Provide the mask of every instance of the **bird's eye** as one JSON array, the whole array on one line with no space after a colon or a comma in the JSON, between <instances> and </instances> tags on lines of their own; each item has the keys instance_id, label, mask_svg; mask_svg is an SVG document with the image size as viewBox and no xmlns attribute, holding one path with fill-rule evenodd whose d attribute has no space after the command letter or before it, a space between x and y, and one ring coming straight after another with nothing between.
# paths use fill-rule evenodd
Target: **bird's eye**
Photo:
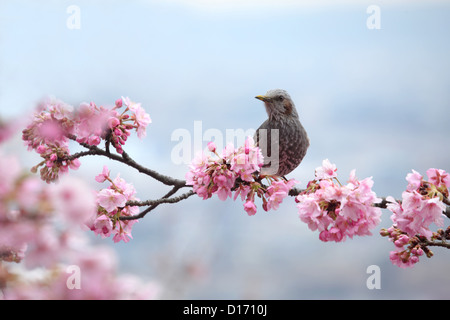
<instances>
[{"instance_id":1,"label":"bird's eye","mask_svg":"<svg viewBox=\"0 0 450 320\"><path fill-rule=\"evenodd\" d=\"M278 101L282 101L283 100L283 96L279 96L276 98Z\"/></svg>"}]
</instances>

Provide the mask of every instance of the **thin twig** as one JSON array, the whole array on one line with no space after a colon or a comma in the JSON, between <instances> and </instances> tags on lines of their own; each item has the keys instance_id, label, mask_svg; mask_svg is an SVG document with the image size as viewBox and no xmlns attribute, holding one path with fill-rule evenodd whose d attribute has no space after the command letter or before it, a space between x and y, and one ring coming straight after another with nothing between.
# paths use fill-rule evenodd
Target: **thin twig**
<instances>
[{"instance_id":1,"label":"thin twig","mask_svg":"<svg viewBox=\"0 0 450 320\"><path fill-rule=\"evenodd\" d=\"M450 249L450 243L445 242L441 240L442 241L431 241L426 239L422 239L419 244L422 246L435 246L444 247L448 249Z\"/></svg>"},{"instance_id":2,"label":"thin twig","mask_svg":"<svg viewBox=\"0 0 450 320\"><path fill-rule=\"evenodd\" d=\"M186 181L184 180L176 179L159 173L151 169L142 166L136 162L124 151L122 156L116 154L110 153L96 146L93 146L86 143L78 143L90 151L79 152L72 155L67 158L67 160L73 160L84 156L93 155L98 155L103 156L108 158L125 164L136 169L136 170L153 178L166 185L176 186L180 188L186 186ZM76 141L76 137L74 135L70 135L69 138Z\"/></svg>"},{"instance_id":3,"label":"thin twig","mask_svg":"<svg viewBox=\"0 0 450 320\"><path fill-rule=\"evenodd\" d=\"M134 220L143 218L146 214L154 209L159 205L165 203L176 203L186 199L195 194L193 190L190 190L190 191L179 196L170 198L168 197L163 197L157 200L147 200L144 205L150 205L150 207L136 215L132 216L123 216L118 219L123 220ZM131 205L133 205L132 203L131 201ZM170 193L173 191L169 192Z\"/></svg>"},{"instance_id":4,"label":"thin twig","mask_svg":"<svg viewBox=\"0 0 450 320\"><path fill-rule=\"evenodd\" d=\"M161 199L166 199L168 198L177 192L180 188L180 187L175 186L165 195L158 200L154 200L138 201L129 201L125 204L128 206L146 206L153 205L159 201Z\"/></svg>"}]
</instances>

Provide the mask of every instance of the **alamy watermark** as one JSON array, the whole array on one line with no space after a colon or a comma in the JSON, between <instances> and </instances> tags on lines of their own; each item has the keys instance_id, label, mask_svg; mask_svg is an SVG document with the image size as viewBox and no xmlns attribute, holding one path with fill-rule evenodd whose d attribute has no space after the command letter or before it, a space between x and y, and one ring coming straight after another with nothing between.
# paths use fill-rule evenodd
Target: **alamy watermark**
<instances>
[{"instance_id":1,"label":"alamy watermark","mask_svg":"<svg viewBox=\"0 0 450 320\"><path fill-rule=\"evenodd\" d=\"M377 5L371 5L367 7L366 12L368 14L370 14L366 21L366 25L368 29L372 30L376 29L377 30L381 29L381 10L379 6Z\"/></svg>"},{"instance_id":2,"label":"alamy watermark","mask_svg":"<svg viewBox=\"0 0 450 320\"><path fill-rule=\"evenodd\" d=\"M171 153L171 161L177 165L189 165L194 157L201 151L207 154L206 147L207 143L213 141L219 154L220 154L227 144L232 143L237 148L244 146L246 140L249 136L253 137L256 131L255 129L225 129L225 133L217 128L210 128L204 131L202 121L194 121L192 131L185 128L179 128L174 130L171 135L171 142L178 142L173 147ZM269 133L267 129L259 129L259 141L258 145L261 149L266 165L264 174L274 174L278 171L279 161L279 129L270 129Z\"/></svg>"},{"instance_id":3,"label":"alamy watermark","mask_svg":"<svg viewBox=\"0 0 450 320\"><path fill-rule=\"evenodd\" d=\"M77 29L81 29L81 11L79 6L75 5L71 5L67 7L66 12L69 15L66 20L66 25L68 29L72 30Z\"/></svg>"},{"instance_id":4,"label":"alamy watermark","mask_svg":"<svg viewBox=\"0 0 450 320\"><path fill-rule=\"evenodd\" d=\"M366 273L371 275L366 279L366 285L369 290L377 289L381 289L381 270L379 266L377 265L371 265L367 267L366 272Z\"/></svg>"},{"instance_id":5,"label":"alamy watermark","mask_svg":"<svg viewBox=\"0 0 450 320\"><path fill-rule=\"evenodd\" d=\"M69 290L72 290L76 289L80 290L81 288L81 270L79 266L75 265L69 265L66 269L66 273L71 275L68 276L68 277L66 281L66 285Z\"/></svg>"}]
</instances>

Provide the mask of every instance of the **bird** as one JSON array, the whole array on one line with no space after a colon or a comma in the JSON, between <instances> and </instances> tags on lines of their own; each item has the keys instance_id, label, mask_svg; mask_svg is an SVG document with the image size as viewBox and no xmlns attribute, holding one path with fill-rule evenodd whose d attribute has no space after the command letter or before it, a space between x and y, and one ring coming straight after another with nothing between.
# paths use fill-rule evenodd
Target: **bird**
<instances>
[{"instance_id":1,"label":"bird","mask_svg":"<svg viewBox=\"0 0 450 320\"><path fill-rule=\"evenodd\" d=\"M260 126L256 131L254 137L255 145L260 148L264 158L264 163L260 173L261 176L278 176L287 180L285 176L298 167L306 154L310 141L306 131L301 123L294 103L286 90L278 89L268 90L265 95L257 95L255 98L264 102L265 107L268 117Z\"/></svg>"}]
</instances>

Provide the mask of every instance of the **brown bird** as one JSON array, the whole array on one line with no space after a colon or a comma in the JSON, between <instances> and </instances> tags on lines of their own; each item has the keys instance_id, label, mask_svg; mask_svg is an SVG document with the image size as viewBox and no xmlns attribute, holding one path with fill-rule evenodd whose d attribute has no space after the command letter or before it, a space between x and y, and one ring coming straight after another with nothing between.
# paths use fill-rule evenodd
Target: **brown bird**
<instances>
[{"instance_id":1,"label":"brown bird","mask_svg":"<svg viewBox=\"0 0 450 320\"><path fill-rule=\"evenodd\" d=\"M264 165L261 171L261 175L274 175L282 177L294 170L302 161L310 144L306 131L300 122L296 108L290 96L285 90L277 89L270 90L264 95L259 95L254 97L264 102L268 118L256 131L254 138L256 145L259 146L264 157Z\"/></svg>"}]
</instances>

